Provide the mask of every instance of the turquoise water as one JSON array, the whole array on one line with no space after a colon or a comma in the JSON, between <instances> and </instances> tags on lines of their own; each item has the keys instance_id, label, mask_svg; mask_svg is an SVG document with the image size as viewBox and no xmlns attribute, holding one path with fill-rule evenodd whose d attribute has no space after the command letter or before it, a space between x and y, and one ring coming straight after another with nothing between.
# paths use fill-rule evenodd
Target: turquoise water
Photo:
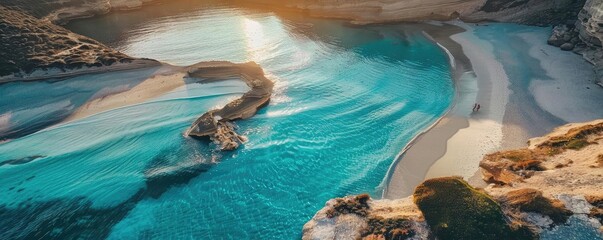
<instances>
[{"instance_id":1,"label":"turquoise water","mask_svg":"<svg viewBox=\"0 0 603 240\"><path fill-rule=\"evenodd\" d=\"M453 87L446 55L418 32L397 30L392 27L352 27L338 21L318 20L278 16L271 13L246 11L223 6L204 6L200 4L187 7L150 6L138 12L122 13L77 22L69 26L73 30L96 38L132 56L153 58L178 65L189 65L200 61L223 60L238 62L255 61L265 69L267 76L276 82L274 97L269 106L250 119L237 122L240 131L249 137L249 142L236 152L221 154L213 152L208 144L183 137L182 133L194 119L207 110L222 105L245 92L247 88L240 81L232 80L206 85L192 84L161 97L141 104L120 108L54 127L0 145L0 161L36 156L25 163L0 165L0 231L15 237L48 236L65 238L70 236L105 237L112 239L295 239L301 237L301 228L328 199L350 194L369 193L376 197L380 196L380 186L388 168L398 153L415 134L435 121L448 107L453 97ZM44 115L53 116L65 106L77 107L100 91L107 91L118 82L138 83L124 72L103 81L97 76L86 76L70 81L1 85L0 90L11 94L16 87L24 91L11 95L11 99L22 99L39 104ZM23 122L28 104L6 101L0 111L10 112L9 123ZM60 92L70 85L73 92Z\"/></svg>"}]
</instances>

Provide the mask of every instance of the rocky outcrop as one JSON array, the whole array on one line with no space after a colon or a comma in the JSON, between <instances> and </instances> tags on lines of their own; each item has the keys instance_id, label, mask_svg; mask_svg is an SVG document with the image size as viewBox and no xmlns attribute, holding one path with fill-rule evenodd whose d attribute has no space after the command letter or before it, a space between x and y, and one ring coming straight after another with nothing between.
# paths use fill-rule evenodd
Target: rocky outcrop
<instances>
[{"instance_id":1,"label":"rocky outcrop","mask_svg":"<svg viewBox=\"0 0 603 240\"><path fill-rule=\"evenodd\" d=\"M498 203L487 194L472 187L466 182L460 178L450 177L427 180L417 187L413 196L415 202L423 214L432 232L437 238L442 240L465 239L536 239L536 233L523 225L514 223L513 221L507 221L502 209Z\"/></svg>"},{"instance_id":2,"label":"rocky outcrop","mask_svg":"<svg viewBox=\"0 0 603 240\"><path fill-rule=\"evenodd\" d=\"M155 0L5 0L0 3L1 4L7 7L17 8L39 18L48 20L56 24L65 24L69 21L75 19L91 17L97 15L106 14L114 10L129 10L141 8L143 4L154 1Z\"/></svg>"},{"instance_id":3,"label":"rocky outcrop","mask_svg":"<svg viewBox=\"0 0 603 240\"><path fill-rule=\"evenodd\" d=\"M114 50L92 39L76 34L56 25L43 21L19 11L10 9L0 6L0 83L21 80L33 80L51 77L65 77L81 73L89 73L97 71L111 71L159 65L157 61L145 59L136 59Z\"/></svg>"},{"instance_id":4,"label":"rocky outcrop","mask_svg":"<svg viewBox=\"0 0 603 240\"><path fill-rule=\"evenodd\" d=\"M603 216L603 190L601 186L603 179L603 119L592 122L562 126L547 136L531 139L527 148L494 153L485 156L480 165L484 179L489 185L483 189L474 188L462 179L455 177L447 177L427 180L417 187L412 197L398 200L371 200L365 201L366 197L349 197L331 200L304 227L304 239L350 239L366 238L365 232L370 231L371 216L379 215L383 218L381 222L404 219L404 224L400 224L396 232L407 233L403 239L413 239L412 234L420 233L423 239L537 239L540 231L566 223L570 217L575 216L603 232L602 224ZM377 235L375 239L396 239L381 235Z\"/></svg>"},{"instance_id":5,"label":"rocky outcrop","mask_svg":"<svg viewBox=\"0 0 603 240\"><path fill-rule=\"evenodd\" d=\"M601 47L603 40L603 0L588 0L580 12L578 16L578 22L576 23L580 36L584 41L590 45L595 46Z\"/></svg>"},{"instance_id":6,"label":"rocky outcrop","mask_svg":"<svg viewBox=\"0 0 603 240\"><path fill-rule=\"evenodd\" d=\"M204 114L195 121L187 131L186 135L197 138L209 137L222 150L233 150L238 148L240 144L246 141L246 137L238 135L235 131L235 126L231 122L238 119L246 119L252 117L261 108L268 104L273 90L274 83L266 78L262 69L258 64L251 62L243 64L239 64L227 62L207 62L190 66L187 71L189 77L202 79L204 81L212 81L237 77L241 78L251 89L240 98L229 103L221 109L212 110Z\"/></svg>"},{"instance_id":7,"label":"rocky outcrop","mask_svg":"<svg viewBox=\"0 0 603 240\"><path fill-rule=\"evenodd\" d=\"M589 47L580 52L585 58L595 66L595 70L598 82L603 88L603 51L602 47L603 37L603 0L588 0L580 12L576 23L576 27L580 37Z\"/></svg>"},{"instance_id":8,"label":"rocky outcrop","mask_svg":"<svg viewBox=\"0 0 603 240\"><path fill-rule=\"evenodd\" d=\"M532 25L537 25L546 26L564 23L568 20L573 20L576 16L584 4L585 0L499 0L487 0L481 8L476 12L462 18L467 21L486 21L511 22Z\"/></svg>"},{"instance_id":9,"label":"rocky outcrop","mask_svg":"<svg viewBox=\"0 0 603 240\"><path fill-rule=\"evenodd\" d=\"M327 202L325 207L318 212L303 228L303 235L302 239L306 240L317 239L368 239L432 239L425 221L417 207L412 202L410 198L398 200L372 200L367 194L356 196L350 196L342 198L333 199Z\"/></svg>"}]
</instances>

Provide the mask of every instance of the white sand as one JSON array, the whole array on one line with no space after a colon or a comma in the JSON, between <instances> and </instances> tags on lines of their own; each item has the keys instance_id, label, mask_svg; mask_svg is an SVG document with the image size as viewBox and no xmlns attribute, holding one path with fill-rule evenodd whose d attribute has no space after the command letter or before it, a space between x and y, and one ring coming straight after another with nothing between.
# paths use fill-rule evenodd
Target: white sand
<instances>
[{"instance_id":1,"label":"white sand","mask_svg":"<svg viewBox=\"0 0 603 240\"><path fill-rule=\"evenodd\" d=\"M530 90L539 106L544 110L567 122L584 122L603 117L603 88L594 84L595 76L592 65L572 52L568 52L562 51L555 47L548 45L543 41L538 40L542 37L534 33L523 33L518 35L527 42L532 43L529 54L540 61L540 64L547 74L551 79L535 79L530 86Z\"/></svg>"},{"instance_id":2,"label":"white sand","mask_svg":"<svg viewBox=\"0 0 603 240\"><path fill-rule=\"evenodd\" d=\"M149 99L161 96L177 88L185 85L185 72L179 70L182 68L166 65L165 65L161 68L160 68L147 79L129 89L116 93L108 92L103 95L96 94L86 103L73 112L69 117L62 121L64 123L87 117L88 116L120 107L141 103Z\"/></svg>"},{"instance_id":3,"label":"white sand","mask_svg":"<svg viewBox=\"0 0 603 240\"><path fill-rule=\"evenodd\" d=\"M501 150L504 138L511 138L518 142L527 136L525 126L517 126L503 125L503 120L509 99L509 81L502 64L494 57L492 44L475 36L470 25L458 22L455 25L465 28L466 32L454 35L450 38L462 45L462 51L471 61L474 72L466 72L457 83L457 97L455 106L433 129L416 139L413 144L393 170L384 197L389 198L402 198L411 195L415 186L425 179L456 175L472 181L478 173L479 163L485 154ZM581 57L570 52L564 52L557 48L546 45L545 37L540 33L526 32L517 35L530 44L530 55L538 60L550 79L532 79L530 89L539 107L565 121L586 121L603 117L603 89L593 83L594 78L592 66L586 63ZM482 107L478 113L471 113L473 102L481 103ZM477 77L472 77L472 73Z\"/></svg>"},{"instance_id":4,"label":"white sand","mask_svg":"<svg viewBox=\"0 0 603 240\"><path fill-rule=\"evenodd\" d=\"M457 97L453 109L447 114L429 131L416 139L400 161L393 169L384 197L390 199L407 197L414 192L414 187L427 178L456 175L468 178L472 177L478 170L478 164L484 154L497 150L502 143L502 122L509 93L508 88L508 80L501 65L494 57L491 44L474 36L472 28L463 23L454 23L468 31L450 37L463 47L462 51L471 61L474 71L465 72L456 82ZM475 102L481 104L481 110L476 113L471 112Z\"/></svg>"},{"instance_id":5,"label":"white sand","mask_svg":"<svg viewBox=\"0 0 603 240\"><path fill-rule=\"evenodd\" d=\"M501 63L497 61L493 53L493 46L489 43L474 36L472 28L464 24L457 24L467 29L467 32L450 37L455 41L463 46L463 52L471 61L476 76L476 80L479 90L475 102L481 104L481 110L475 113L471 112L473 105L468 96L460 100L451 115L467 117L469 124L467 128L460 129L447 143L447 151L428 171L426 178L456 175L466 178L473 176L478 170L479 161L488 153L499 150L502 142L503 133L502 129L504 116L509 94L508 86L509 82Z\"/></svg>"}]
</instances>

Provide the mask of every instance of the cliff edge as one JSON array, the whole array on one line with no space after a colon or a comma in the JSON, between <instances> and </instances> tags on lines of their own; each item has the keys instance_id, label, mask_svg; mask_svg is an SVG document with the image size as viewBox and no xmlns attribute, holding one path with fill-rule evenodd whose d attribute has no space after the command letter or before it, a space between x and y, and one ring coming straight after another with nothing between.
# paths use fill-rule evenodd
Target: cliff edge
<instances>
[{"instance_id":1,"label":"cliff edge","mask_svg":"<svg viewBox=\"0 0 603 240\"><path fill-rule=\"evenodd\" d=\"M603 190L600 185L603 181L603 119L590 122L566 125L556 129L551 133L543 137L531 139L527 148L493 153L484 157L480 164L484 181L489 184L485 189L475 188L460 178L456 177L446 177L427 180L418 186L412 197L396 200L373 200L367 195L354 196L330 200L303 228L303 239L479 239L538 239L543 230L568 223L569 218L578 219L594 229L598 229L603 238Z\"/></svg>"},{"instance_id":2,"label":"cliff edge","mask_svg":"<svg viewBox=\"0 0 603 240\"><path fill-rule=\"evenodd\" d=\"M0 6L0 83L15 81L34 80L52 77L66 77L86 73L105 71L113 71L159 65L160 63L154 60L133 58L112 49L90 38L76 34L61 27L34 17L19 11Z\"/></svg>"}]
</instances>

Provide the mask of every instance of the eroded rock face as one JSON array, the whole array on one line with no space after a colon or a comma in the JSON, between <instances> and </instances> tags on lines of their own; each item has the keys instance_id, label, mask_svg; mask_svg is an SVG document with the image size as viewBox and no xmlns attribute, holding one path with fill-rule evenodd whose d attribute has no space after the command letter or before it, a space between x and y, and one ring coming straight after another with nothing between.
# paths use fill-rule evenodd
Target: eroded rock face
<instances>
[{"instance_id":1,"label":"eroded rock face","mask_svg":"<svg viewBox=\"0 0 603 240\"><path fill-rule=\"evenodd\" d=\"M579 52L583 55L585 59L594 65L598 83L603 87L603 49L601 48L603 40L603 0L588 0L580 12L576 23L576 27L581 39L591 47Z\"/></svg>"},{"instance_id":2,"label":"eroded rock face","mask_svg":"<svg viewBox=\"0 0 603 240\"><path fill-rule=\"evenodd\" d=\"M92 17L92 16L105 14L113 10L128 10L140 8L144 4L155 0L5 0L0 3L6 7L14 7L26 12L38 18L46 19L56 24L65 24L69 21L74 19Z\"/></svg>"},{"instance_id":3,"label":"eroded rock face","mask_svg":"<svg viewBox=\"0 0 603 240\"><path fill-rule=\"evenodd\" d=\"M577 28L583 41L591 45L601 47L603 40L603 0L588 0L580 12L578 16Z\"/></svg>"},{"instance_id":4,"label":"eroded rock face","mask_svg":"<svg viewBox=\"0 0 603 240\"><path fill-rule=\"evenodd\" d=\"M90 38L76 34L56 25L38 19L27 14L0 6L0 76L19 78L32 73L37 70L51 70L63 72L83 68L95 68L120 64L128 64L138 59L133 58L109 48ZM146 60L146 62L158 65L157 61Z\"/></svg>"}]
</instances>

